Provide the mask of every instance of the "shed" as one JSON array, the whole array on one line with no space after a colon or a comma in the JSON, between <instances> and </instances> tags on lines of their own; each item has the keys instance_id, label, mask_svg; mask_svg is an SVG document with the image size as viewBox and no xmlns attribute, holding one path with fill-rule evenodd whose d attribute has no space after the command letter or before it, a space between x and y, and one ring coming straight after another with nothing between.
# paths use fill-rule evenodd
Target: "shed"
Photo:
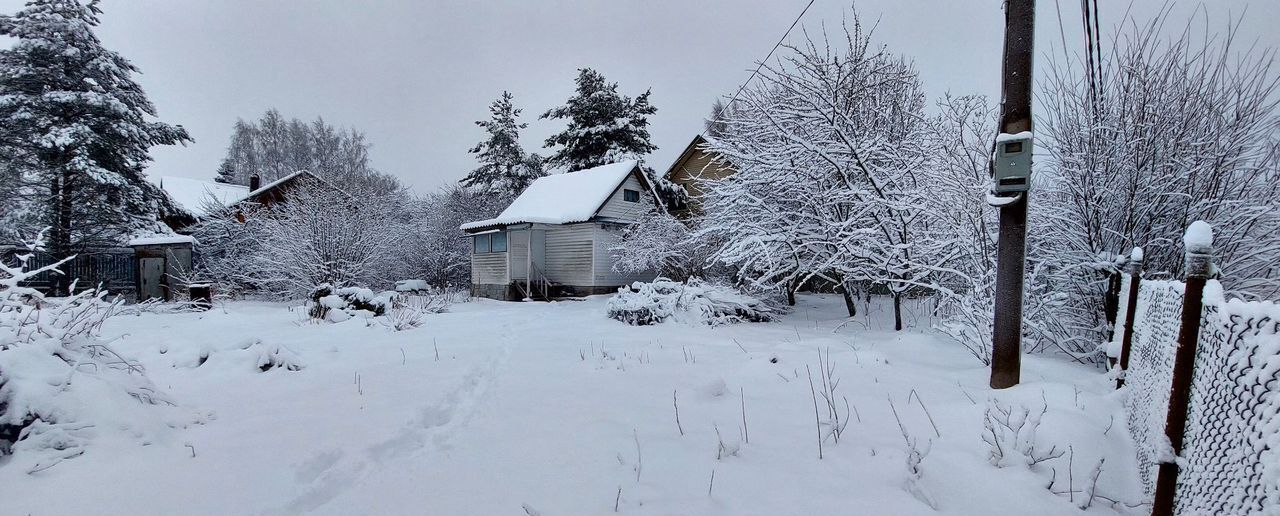
<instances>
[{"instance_id":1,"label":"shed","mask_svg":"<svg viewBox=\"0 0 1280 516\"><path fill-rule=\"evenodd\" d=\"M185 288L180 279L185 273L191 270L194 238L186 235L161 235L135 238L129 241L128 245L134 249L136 269L137 293L137 300L158 299L170 302L178 298L177 293Z\"/></svg>"},{"instance_id":2,"label":"shed","mask_svg":"<svg viewBox=\"0 0 1280 516\"><path fill-rule=\"evenodd\" d=\"M560 296L578 296L609 293L630 282L652 280L653 272L626 274L613 270L616 260L609 249L618 242L622 230L638 221L657 201L636 161L625 161L583 170L538 178L496 218L468 223L461 226L471 240L471 290L473 296L505 300L544 299Z\"/></svg>"}]
</instances>

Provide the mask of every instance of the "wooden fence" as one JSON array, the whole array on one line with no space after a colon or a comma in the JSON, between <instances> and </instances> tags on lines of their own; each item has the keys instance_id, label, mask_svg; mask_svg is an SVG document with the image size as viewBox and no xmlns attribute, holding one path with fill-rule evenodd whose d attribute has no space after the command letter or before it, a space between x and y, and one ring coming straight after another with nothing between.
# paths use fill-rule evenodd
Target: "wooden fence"
<instances>
[{"instance_id":1,"label":"wooden fence","mask_svg":"<svg viewBox=\"0 0 1280 516\"><path fill-rule=\"evenodd\" d=\"M1152 515L1195 514L1280 514L1280 307L1271 302L1227 300L1220 282L1213 278L1212 244L1207 225L1198 221L1187 234L1186 275L1183 281L1142 280L1141 249L1136 249L1120 282L1115 330L1111 344L1119 385L1126 389L1127 426L1135 444L1141 480L1152 502Z\"/></svg>"},{"instance_id":2,"label":"wooden fence","mask_svg":"<svg viewBox=\"0 0 1280 516\"><path fill-rule=\"evenodd\" d=\"M65 265L71 278L78 281L78 288L88 288L100 285L113 294L122 295L130 299L135 298L137 286L137 267L134 249L126 247L96 249L79 254ZM31 278L24 285L43 291L49 291L53 285L54 272L46 271ZM34 269L51 264L55 261L50 253L37 250L28 261L28 269ZM2 247L0 251L0 258L9 264L15 261L14 255L30 252L29 251L11 247Z\"/></svg>"}]
</instances>

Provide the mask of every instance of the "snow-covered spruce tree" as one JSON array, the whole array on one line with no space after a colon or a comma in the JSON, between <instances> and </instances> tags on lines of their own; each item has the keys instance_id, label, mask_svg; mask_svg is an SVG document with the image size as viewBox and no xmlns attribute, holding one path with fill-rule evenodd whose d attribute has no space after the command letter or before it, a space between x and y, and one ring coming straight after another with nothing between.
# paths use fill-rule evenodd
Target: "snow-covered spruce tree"
<instances>
[{"instance_id":1,"label":"snow-covered spruce tree","mask_svg":"<svg viewBox=\"0 0 1280 516\"><path fill-rule=\"evenodd\" d=\"M649 90L633 99L617 92L617 83L610 83L598 72L590 68L581 68L576 81L576 93L561 106L553 108L541 115L540 119L568 119L568 128L546 139L543 146L558 149L543 161L547 168L558 168L570 172L630 159L639 160L648 183L654 194L670 208L687 202L687 195L682 188L656 173L652 168L643 165L644 157L658 148L650 140L648 117L658 110L649 103Z\"/></svg>"},{"instance_id":2,"label":"snow-covered spruce tree","mask_svg":"<svg viewBox=\"0 0 1280 516\"><path fill-rule=\"evenodd\" d=\"M184 128L155 121L156 110L132 76L139 70L124 57L103 47L93 31L101 12L96 1L62 0L32 0L17 14L0 16L0 34L15 39L13 47L0 51L0 154L7 179L19 182L8 189L12 205L26 207L11 211L30 215L24 225L30 228L48 227L48 250L57 261L97 245L116 245L131 233L142 230L163 231L157 219L180 211L159 189L147 182L143 171L149 160L149 147L190 142ZM71 279L66 275L57 275L55 292L67 295Z\"/></svg>"},{"instance_id":3,"label":"snow-covered spruce tree","mask_svg":"<svg viewBox=\"0 0 1280 516\"><path fill-rule=\"evenodd\" d=\"M1039 322L1054 325L1057 340L1074 339L1080 352L1091 352L1105 337L1106 324L1102 306L1108 273L1116 268L1117 259L1136 245L1145 249L1144 268L1152 274L1182 275L1183 253L1179 238L1192 220L1207 220L1216 230L1215 260L1224 286L1235 295L1273 299L1280 295L1280 158L1276 141L1280 97L1273 65L1274 50L1238 45L1234 26L1219 34L1200 34L1190 29L1166 36L1160 28L1177 24L1165 14L1147 23L1126 21L1102 63L1102 75L1094 80L1100 91L1098 98L1091 94L1083 63L1051 62L1039 98L1046 100L1037 123L1037 146L1044 150L1042 188L1032 196L1032 219L1045 220L1046 238L1030 252L1048 262L1054 291L1065 294L1059 306Z\"/></svg>"},{"instance_id":4,"label":"snow-covered spruce tree","mask_svg":"<svg viewBox=\"0 0 1280 516\"><path fill-rule=\"evenodd\" d=\"M526 155L519 142L519 131L527 127L527 123L521 123L516 120L522 110L513 106L511 93L504 91L500 97L490 105L490 120L475 121L477 125L485 129L487 135L485 139L470 149L470 153L475 154L480 165L459 182L464 186L507 199L512 199L536 179L544 174L541 165L541 159L535 155Z\"/></svg>"},{"instance_id":5,"label":"snow-covered spruce tree","mask_svg":"<svg viewBox=\"0 0 1280 516\"><path fill-rule=\"evenodd\" d=\"M855 15L839 42L806 40L802 46L790 46L776 64L763 64L759 84L745 90L724 117L725 133L710 146L738 168L739 173L712 183L703 202L707 222L703 231L725 242L715 258L738 267L741 274L756 285L792 289L811 278L819 277L844 286L847 294L850 282L874 284L886 290L894 299L896 328L902 329L901 299L913 290L933 288L932 280L954 252L953 236L929 229L928 190L924 170L930 158L923 94L918 75L910 63L873 45Z\"/></svg>"},{"instance_id":6,"label":"snow-covered spruce tree","mask_svg":"<svg viewBox=\"0 0 1280 516\"><path fill-rule=\"evenodd\" d=\"M617 83L608 83L600 73L590 68L581 68L576 79L576 93L561 106L550 109L542 115L541 119L567 119L568 128L546 139L545 147L558 149L545 161L548 167L573 171L590 168L627 159L640 159L658 148L650 142L648 117L658 110L649 103L649 90L633 99L619 93Z\"/></svg>"}]
</instances>

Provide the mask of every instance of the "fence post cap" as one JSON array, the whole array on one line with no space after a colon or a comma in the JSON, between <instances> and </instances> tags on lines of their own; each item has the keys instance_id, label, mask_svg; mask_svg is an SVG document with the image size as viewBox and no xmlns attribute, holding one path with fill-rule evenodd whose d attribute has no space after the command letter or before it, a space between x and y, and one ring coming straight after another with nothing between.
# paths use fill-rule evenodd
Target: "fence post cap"
<instances>
[{"instance_id":1,"label":"fence post cap","mask_svg":"<svg viewBox=\"0 0 1280 516\"><path fill-rule=\"evenodd\" d=\"M1213 233L1212 228L1207 222L1197 220L1189 225L1184 236L1184 244L1188 253L1200 253L1202 254L1211 252L1213 244Z\"/></svg>"}]
</instances>

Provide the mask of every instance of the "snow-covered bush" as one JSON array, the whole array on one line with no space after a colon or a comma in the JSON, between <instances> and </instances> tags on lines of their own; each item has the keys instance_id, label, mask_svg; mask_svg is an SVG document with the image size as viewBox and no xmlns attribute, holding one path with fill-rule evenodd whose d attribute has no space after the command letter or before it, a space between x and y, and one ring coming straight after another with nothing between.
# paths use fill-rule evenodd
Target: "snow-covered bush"
<instances>
[{"instance_id":1,"label":"snow-covered bush","mask_svg":"<svg viewBox=\"0 0 1280 516\"><path fill-rule=\"evenodd\" d=\"M660 278L649 283L637 282L629 287L622 287L608 303L608 317L634 325L648 325L670 320L716 325L746 321L760 322L773 320L781 311L778 305L770 300L751 296L733 287L707 283L694 277L683 283Z\"/></svg>"},{"instance_id":2,"label":"snow-covered bush","mask_svg":"<svg viewBox=\"0 0 1280 516\"><path fill-rule=\"evenodd\" d=\"M44 271L55 270L62 262L27 271L27 262L33 254L18 255L18 264L0 264L0 455L25 455L32 471L45 469L60 461L83 454L87 443L102 432L119 432L149 441L156 433L172 425L161 423L150 406L174 404L155 388L140 365L117 354L98 336L103 323L118 311L120 301L105 301L105 292L94 288L66 298L46 298L39 291L19 285L25 280ZM29 246L33 252L39 245L39 238Z\"/></svg>"},{"instance_id":3,"label":"snow-covered bush","mask_svg":"<svg viewBox=\"0 0 1280 516\"><path fill-rule=\"evenodd\" d=\"M1017 407L1005 406L991 399L984 415L984 432L981 439L989 446L988 460L993 466L1002 467L1014 464L1029 466L1060 457L1063 453L1054 446L1047 450L1037 447L1037 430L1048 407L1043 407L1037 413L1024 406Z\"/></svg>"},{"instance_id":4,"label":"snow-covered bush","mask_svg":"<svg viewBox=\"0 0 1280 516\"><path fill-rule=\"evenodd\" d=\"M310 295L311 302L308 309L308 315L315 319L321 319L337 322L346 320L360 312L365 312L373 316L382 316L392 307L396 294L390 291L377 293L368 288L354 287L335 288L329 284L323 284L313 289Z\"/></svg>"},{"instance_id":5,"label":"snow-covered bush","mask_svg":"<svg viewBox=\"0 0 1280 516\"><path fill-rule=\"evenodd\" d=\"M443 312L453 303L457 292L443 289L417 290L415 294L400 294L395 297L392 306L385 316L380 319L383 325L395 331L403 331L421 326L424 322L427 315Z\"/></svg>"},{"instance_id":6,"label":"snow-covered bush","mask_svg":"<svg viewBox=\"0 0 1280 516\"><path fill-rule=\"evenodd\" d=\"M709 259L717 247L716 242L708 237L697 235L697 221L684 221L657 207L650 207L645 215L635 224L630 225L621 235L618 241L609 249L617 261L614 267L615 271L626 273L655 272L661 276L681 281L694 277L715 277L727 274L716 269L717 263Z\"/></svg>"},{"instance_id":7,"label":"snow-covered bush","mask_svg":"<svg viewBox=\"0 0 1280 516\"><path fill-rule=\"evenodd\" d=\"M265 205L246 203L214 212L194 227L200 258L188 281L217 284L217 291L251 293L284 299L298 299L307 295L314 286L328 283L340 288L355 285L391 286L390 275L401 266L395 250L404 238L403 199L398 194L372 192L359 197L320 179L303 177L290 186L282 201Z\"/></svg>"}]
</instances>

